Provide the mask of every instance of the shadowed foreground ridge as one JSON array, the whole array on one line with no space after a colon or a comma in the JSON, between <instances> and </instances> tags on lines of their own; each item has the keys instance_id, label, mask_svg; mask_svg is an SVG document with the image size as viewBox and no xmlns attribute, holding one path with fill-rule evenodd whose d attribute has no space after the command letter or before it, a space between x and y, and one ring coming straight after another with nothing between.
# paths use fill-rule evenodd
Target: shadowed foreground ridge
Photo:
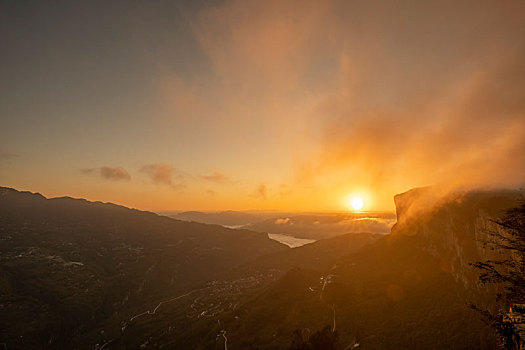
<instances>
[{"instance_id":1,"label":"shadowed foreground ridge","mask_svg":"<svg viewBox=\"0 0 525 350\"><path fill-rule=\"evenodd\" d=\"M489 307L495 290L477 283L478 273L468 263L483 260L493 254L480 243L495 217L515 203L518 193L511 191L493 191L456 194L434 201L429 189L418 189L396 196L398 222L387 236L364 233L343 235L292 249L268 239L267 235L246 230L231 230L219 226L185 222L115 205L69 198L48 199L37 194L0 187L0 304L1 308L0 339L8 349L133 349L137 348L224 349L226 340L228 349L288 349L300 334L323 334L330 339L330 329L337 331L336 341L343 348L355 343L365 349L473 349L492 349L497 345L491 331L466 304L470 302Z\"/></svg>"},{"instance_id":2,"label":"shadowed foreground ridge","mask_svg":"<svg viewBox=\"0 0 525 350\"><path fill-rule=\"evenodd\" d=\"M0 337L11 348L69 348L68 343L77 332L94 327L121 308L135 305L146 306L171 294L190 290L210 280L228 277L231 268L257 256L289 249L264 235L255 232L230 230L219 226L183 222L156 215L115 205L69 198L47 199L39 194L0 188L0 229L1 241L0 290L2 310Z\"/></svg>"}]
</instances>

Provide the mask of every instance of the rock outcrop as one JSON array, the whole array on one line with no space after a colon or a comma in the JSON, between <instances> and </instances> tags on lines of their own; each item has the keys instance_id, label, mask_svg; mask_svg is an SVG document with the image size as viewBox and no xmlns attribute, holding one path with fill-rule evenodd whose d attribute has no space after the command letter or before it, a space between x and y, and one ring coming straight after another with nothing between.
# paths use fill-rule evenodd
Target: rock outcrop
<instances>
[{"instance_id":1,"label":"rock outcrop","mask_svg":"<svg viewBox=\"0 0 525 350\"><path fill-rule=\"evenodd\" d=\"M392 235L420 236L424 241L424 248L433 256L439 258L441 267L444 271L450 272L456 281L460 282L468 289L479 289L478 272L469 263L502 257L502 252L492 249L490 243L494 242L494 236L489 234L502 229L492 221L502 216L507 209L515 205L519 195L519 191L504 190L459 192L440 194L438 189L430 187L414 189L396 196L395 200L398 223L392 228Z\"/></svg>"}]
</instances>

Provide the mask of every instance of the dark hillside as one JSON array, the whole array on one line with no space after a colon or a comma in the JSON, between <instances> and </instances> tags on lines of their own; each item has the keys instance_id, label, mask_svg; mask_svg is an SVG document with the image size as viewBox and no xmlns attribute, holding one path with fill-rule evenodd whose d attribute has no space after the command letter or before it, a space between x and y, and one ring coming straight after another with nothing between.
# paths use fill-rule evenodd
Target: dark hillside
<instances>
[{"instance_id":1,"label":"dark hillside","mask_svg":"<svg viewBox=\"0 0 525 350\"><path fill-rule=\"evenodd\" d=\"M227 229L219 226L184 222L115 205L65 197L48 199L38 194L0 188L0 301L3 316L0 322L0 338L11 348L67 348L68 339L74 334L96 326L102 320L120 312L146 309L157 300L203 285L209 281L231 277L231 268L263 254L288 250L286 246L280 244L259 233Z\"/></svg>"}]
</instances>

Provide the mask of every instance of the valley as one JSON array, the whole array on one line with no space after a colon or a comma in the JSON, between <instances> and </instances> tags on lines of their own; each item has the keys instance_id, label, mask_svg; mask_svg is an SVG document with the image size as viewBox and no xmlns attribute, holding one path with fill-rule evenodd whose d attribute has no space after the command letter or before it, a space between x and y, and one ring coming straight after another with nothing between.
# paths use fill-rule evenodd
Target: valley
<instances>
[{"instance_id":1,"label":"valley","mask_svg":"<svg viewBox=\"0 0 525 350\"><path fill-rule=\"evenodd\" d=\"M2 188L0 199L1 216L0 305L3 315L0 334L8 349L115 349L146 348L289 349L295 331L314 332L328 325L339 334L339 340L343 347L354 346L377 349L408 346L425 349L462 348L493 349L496 341L477 313L466 307L468 301L484 302L491 291L477 284L477 274L468 263L488 256L478 239L492 218L515 202L517 192L491 192L469 193L436 202L434 209L406 218L421 201L428 201L429 189L414 190L397 197L398 217L391 234L349 233L303 245L292 249L271 239L265 234L242 229L234 230L215 225L189 223L113 205L67 198L47 199L39 195Z\"/></svg>"}]
</instances>

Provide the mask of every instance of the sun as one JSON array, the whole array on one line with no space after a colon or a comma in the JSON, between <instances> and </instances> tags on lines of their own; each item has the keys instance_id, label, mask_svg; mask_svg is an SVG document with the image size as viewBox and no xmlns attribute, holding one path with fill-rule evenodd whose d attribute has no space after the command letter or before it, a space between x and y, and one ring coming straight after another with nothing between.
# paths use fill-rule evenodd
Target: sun
<instances>
[{"instance_id":1,"label":"sun","mask_svg":"<svg viewBox=\"0 0 525 350\"><path fill-rule=\"evenodd\" d=\"M362 197L356 196L349 196L347 200L347 203L348 207L354 210L361 210L364 206L365 203Z\"/></svg>"}]
</instances>

